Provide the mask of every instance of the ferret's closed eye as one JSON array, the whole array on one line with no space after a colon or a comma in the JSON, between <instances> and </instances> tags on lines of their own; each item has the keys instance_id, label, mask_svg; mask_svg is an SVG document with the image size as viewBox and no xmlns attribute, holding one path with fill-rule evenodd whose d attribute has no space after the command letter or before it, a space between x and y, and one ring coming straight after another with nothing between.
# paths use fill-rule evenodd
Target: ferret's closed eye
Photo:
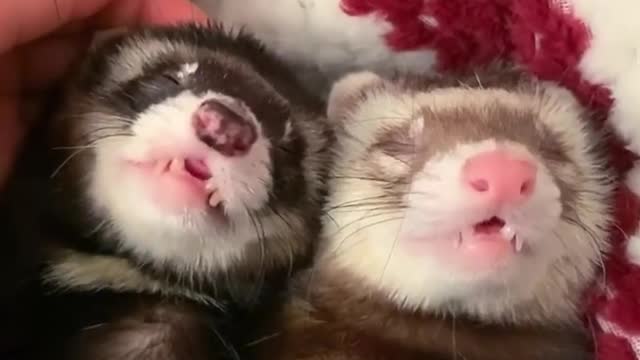
<instances>
[{"instance_id":1,"label":"ferret's closed eye","mask_svg":"<svg viewBox=\"0 0 640 360\"><path fill-rule=\"evenodd\" d=\"M166 80L167 80L175 85L181 85L181 80L177 75L172 73L167 72L160 75Z\"/></svg>"},{"instance_id":2,"label":"ferret's closed eye","mask_svg":"<svg viewBox=\"0 0 640 360\"><path fill-rule=\"evenodd\" d=\"M377 148L381 151L388 156L401 156L403 157L415 154L416 152L416 144L400 141L396 141L388 140L377 144Z\"/></svg>"},{"instance_id":3,"label":"ferret's closed eye","mask_svg":"<svg viewBox=\"0 0 640 360\"><path fill-rule=\"evenodd\" d=\"M401 162L407 165L409 165L418 153L418 145L408 136L402 136L398 137L389 137L378 142L373 146L374 151L379 152L384 158L392 158L388 160L393 160Z\"/></svg>"}]
</instances>

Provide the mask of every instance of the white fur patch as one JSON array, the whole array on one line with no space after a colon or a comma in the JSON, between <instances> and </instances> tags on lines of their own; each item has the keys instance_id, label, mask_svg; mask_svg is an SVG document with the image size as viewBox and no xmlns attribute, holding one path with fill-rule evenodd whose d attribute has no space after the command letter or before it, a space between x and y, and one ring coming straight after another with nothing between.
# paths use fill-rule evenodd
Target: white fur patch
<instances>
[{"instance_id":1,"label":"white fur patch","mask_svg":"<svg viewBox=\"0 0 640 360\"><path fill-rule=\"evenodd\" d=\"M177 75L181 79L193 74L198 70L199 64L197 63L188 63L183 65Z\"/></svg>"},{"instance_id":2,"label":"white fur patch","mask_svg":"<svg viewBox=\"0 0 640 360\"><path fill-rule=\"evenodd\" d=\"M96 162L90 185L90 197L101 216L111 220L107 227L117 233L122 247L142 256L172 265L182 272L207 271L226 268L240 257L248 244L258 241L257 230L247 213L247 209L260 209L267 200L271 181L270 168L269 142L264 136L260 136L247 155L242 157L227 158L210 149L197 139L191 123L192 115L203 101L212 98L225 99L221 94L209 93L199 96L187 91L150 107L138 116L132 128L133 136L115 137L100 141L96 149ZM186 209L183 214L171 214L157 207L150 198L145 185L149 179L142 181L123 168L123 160L146 161L156 159L171 159L175 157L187 157L192 154L203 158L213 174L212 180L225 202L225 210L230 217L233 227L218 228L204 212ZM277 230L274 225L265 224L264 232L267 237ZM252 118L261 135L260 124ZM105 121L96 121L98 127Z\"/></svg>"},{"instance_id":3,"label":"white fur patch","mask_svg":"<svg viewBox=\"0 0 640 360\"><path fill-rule=\"evenodd\" d=\"M640 266L640 237L639 233L629 237L627 247L627 255L630 261L639 266Z\"/></svg>"},{"instance_id":4,"label":"white fur patch","mask_svg":"<svg viewBox=\"0 0 640 360\"><path fill-rule=\"evenodd\" d=\"M640 235L636 234L629 237L627 247L627 255L630 261L640 266ZM636 196L640 196L640 164L636 163L632 169L628 172L627 176L626 183L629 188Z\"/></svg>"},{"instance_id":5,"label":"white fur patch","mask_svg":"<svg viewBox=\"0 0 640 360\"><path fill-rule=\"evenodd\" d=\"M328 101L327 115L331 118L338 118L340 110L344 106L344 102L349 100L349 97L354 96L359 89L369 84L378 82L383 80L376 74L366 71L351 73L339 79L333 84Z\"/></svg>"},{"instance_id":6,"label":"white fur patch","mask_svg":"<svg viewBox=\"0 0 640 360\"><path fill-rule=\"evenodd\" d=\"M500 105L507 106L516 109L528 105L533 97L524 97L520 94L501 89L469 89L461 87L453 89L449 88L445 89L436 89L432 90L428 93L423 93L416 96L415 100L413 100L414 104L422 106L427 106L432 109L443 110L455 109L464 106L468 106L479 107L493 102L496 98L500 98Z\"/></svg>"},{"instance_id":7,"label":"white fur patch","mask_svg":"<svg viewBox=\"0 0 640 360\"><path fill-rule=\"evenodd\" d=\"M635 163L631 170L627 173L626 178L626 184L629 188L636 196L640 196L640 163Z\"/></svg>"},{"instance_id":8,"label":"white fur patch","mask_svg":"<svg viewBox=\"0 0 640 360\"><path fill-rule=\"evenodd\" d=\"M349 110L344 116L349 119L343 122L349 132L354 135L354 139L346 140L341 145L349 147L344 151L350 154L361 153L363 147L368 147L379 133L386 128L396 127L404 124L408 121L417 121L421 114L420 112L421 106L415 98L407 94L397 93L393 93L386 91L369 95L369 101L376 103L376 106L358 106L354 109ZM333 99L337 98L332 95Z\"/></svg>"}]
</instances>

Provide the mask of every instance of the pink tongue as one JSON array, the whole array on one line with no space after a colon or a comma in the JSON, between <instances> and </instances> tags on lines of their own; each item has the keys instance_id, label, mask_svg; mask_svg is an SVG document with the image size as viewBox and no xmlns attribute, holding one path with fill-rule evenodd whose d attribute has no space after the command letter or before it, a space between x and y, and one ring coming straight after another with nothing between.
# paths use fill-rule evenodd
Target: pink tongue
<instances>
[{"instance_id":1,"label":"pink tongue","mask_svg":"<svg viewBox=\"0 0 640 360\"><path fill-rule=\"evenodd\" d=\"M150 179L146 186L154 202L162 208L174 212L181 212L187 209L203 209L207 207L208 199L208 191L205 185L205 181L211 178L211 173L205 163L201 160L187 159L174 159L166 163L158 163L158 169L153 173L149 174Z\"/></svg>"},{"instance_id":2,"label":"pink tongue","mask_svg":"<svg viewBox=\"0 0 640 360\"><path fill-rule=\"evenodd\" d=\"M185 171L195 178L201 180L208 180L212 175L209 169L206 164L201 160L187 159L185 161Z\"/></svg>"}]
</instances>

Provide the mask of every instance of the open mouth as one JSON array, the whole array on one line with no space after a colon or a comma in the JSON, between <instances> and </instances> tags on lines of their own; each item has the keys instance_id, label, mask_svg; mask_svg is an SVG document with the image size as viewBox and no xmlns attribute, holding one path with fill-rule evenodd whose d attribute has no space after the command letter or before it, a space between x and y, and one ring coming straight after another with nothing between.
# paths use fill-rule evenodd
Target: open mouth
<instances>
[{"instance_id":1,"label":"open mouth","mask_svg":"<svg viewBox=\"0 0 640 360\"><path fill-rule=\"evenodd\" d=\"M210 170L203 160L188 159L184 159L183 167L185 172L193 177L193 178L204 181L209 180L212 176ZM174 159L171 161L182 161L179 159Z\"/></svg>"},{"instance_id":2,"label":"open mouth","mask_svg":"<svg viewBox=\"0 0 640 360\"><path fill-rule=\"evenodd\" d=\"M139 162L135 163L136 166L145 168L152 168L154 175L160 175L167 174L189 178L194 181L203 183L212 178L211 172L203 160L191 158L173 158L171 159L156 160L147 162Z\"/></svg>"},{"instance_id":3,"label":"open mouth","mask_svg":"<svg viewBox=\"0 0 640 360\"><path fill-rule=\"evenodd\" d=\"M456 247L460 247L465 241L474 241L478 242L482 241L499 242L509 242L515 251L516 252L521 252L524 245L522 238L518 236L514 229L503 219L497 216L493 216L471 226L471 231L464 234L460 231Z\"/></svg>"},{"instance_id":4,"label":"open mouth","mask_svg":"<svg viewBox=\"0 0 640 360\"><path fill-rule=\"evenodd\" d=\"M129 162L136 167L145 170L150 177L161 180L168 178L173 179L169 182L163 182L166 192L183 193L188 192L191 197L201 198L207 202L210 207L218 207L222 200L213 182L213 174L203 159L184 157L186 158L176 157L166 159L147 161L135 161Z\"/></svg>"},{"instance_id":5,"label":"open mouth","mask_svg":"<svg viewBox=\"0 0 640 360\"><path fill-rule=\"evenodd\" d=\"M494 216L489 219L475 224L473 228L474 233L481 234L492 234L499 233L505 225L505 221L498 217Z\"/></svg>"}]
</instances>

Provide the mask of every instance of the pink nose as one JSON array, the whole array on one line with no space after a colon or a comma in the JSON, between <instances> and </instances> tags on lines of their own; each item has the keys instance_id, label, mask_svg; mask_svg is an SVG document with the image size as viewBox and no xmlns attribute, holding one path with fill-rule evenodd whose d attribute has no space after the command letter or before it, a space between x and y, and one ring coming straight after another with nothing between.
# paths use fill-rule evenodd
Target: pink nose
<instances>
[{"instance_id":1,"label":"pink nose","mask_svg":"<svg viewBox=\"0 0 640 360\"><path fill-rule=\"evenodd\" d=\"M256 127L250 120L243 117L235 112L225 105L218 101L212 99L204 102L196 112L193 117L193 126L198 139L221 154L229 157L242 155L247 153L257 139L257 131Z\"/></svg>"},{"instance_id":2,"label":"pink nose","mask_svg":"<svg viewBox=\"0 0 640 360\"><path fill-rule=\"evenodd\" d=\"M509 203L517 203L527 199L534 192L537 168L533 162L513 157L509 152L503 151L491 151L476 155L467 160L463 169L463 179L470 189L480 195L488 197L492 201L500 204Z\"/></svg>"}]
</instances>

